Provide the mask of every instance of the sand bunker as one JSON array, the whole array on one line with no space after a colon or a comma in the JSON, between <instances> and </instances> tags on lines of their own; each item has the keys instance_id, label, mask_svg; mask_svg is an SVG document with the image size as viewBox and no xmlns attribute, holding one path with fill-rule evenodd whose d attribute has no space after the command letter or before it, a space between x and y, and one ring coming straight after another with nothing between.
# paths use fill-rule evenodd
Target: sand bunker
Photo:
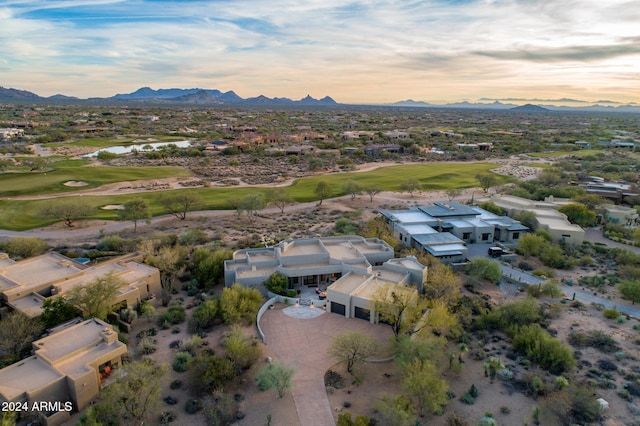
<instances>
[{"instance_id":1,"label":"sand bunker","mask_svg":"<svg viewBox=\"0 0 640 426\"><path fill-rule=\"evenodd\" d=\"M102 207L101 208L101 209L106 210L122 210L124 209L124 205L106 205Z\"/></svg>"},{"instance_id":2,"label":"sand bunker","mask_svg":"<svg viewBox=\"0 0 640 426\"><path fill-rule=\"evenodd\" d=\"M87 186L88 184L87 182L81 181L68 181L64 183L64 186L75 187Z\"/></svg>"}]
</instances>

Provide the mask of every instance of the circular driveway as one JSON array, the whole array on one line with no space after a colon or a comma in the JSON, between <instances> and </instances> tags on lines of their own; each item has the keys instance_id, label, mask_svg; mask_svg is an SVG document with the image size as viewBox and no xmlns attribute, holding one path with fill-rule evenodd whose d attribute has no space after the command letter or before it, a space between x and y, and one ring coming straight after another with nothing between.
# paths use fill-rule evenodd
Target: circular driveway
<instances>
[{"instance_id":1,"label":"circular driveway","mask_svg":"<svg viewBox=\"0 0 640 426\"><path fill-rule=\"evenodd\" d=\"M337 362L328 355L328 349L334 336L349 331L358 331L377 338L382 343L386 343L393 335L391 327L379 324L375 325L361 319L348 319L337 314L327 313L313 318L301 319L290 317L280 309L267 310L260 323L267 342L279 361L295 369L292 393L300 425L311 426L336 426L332 410L329 404L324 384L324 373Z\"/></svg>"}]
</instances>

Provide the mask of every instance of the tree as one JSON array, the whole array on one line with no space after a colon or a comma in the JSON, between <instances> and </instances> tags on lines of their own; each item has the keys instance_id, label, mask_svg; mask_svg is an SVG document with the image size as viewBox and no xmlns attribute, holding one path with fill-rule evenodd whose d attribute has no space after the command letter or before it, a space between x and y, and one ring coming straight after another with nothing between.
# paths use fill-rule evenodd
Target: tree
<instances>
[{"instance_id":1,"label":"tree","mask_svg":"<svg viewBox=\"0 0 640 426\"><path fill-rule=\"evenodd\" d=\"M163 382L168 371L168 365L157 365L151 359L125 365L126 374L120 375L118 381L110 385L103 391L104 399L102 405L116 406L121 418L132 419L135 424L143 424L158 413Z\"/></svg>"},{"instance_id":2,"label":"tree","mask_svg":"<svg viewBox=\"0 0 640 426\"><path fill-rule=\"evenodd\" d=\"M546 239L542 235L528 233L522 236L518 241L517 251L522 255L527 258L533 256L537 256L541 253L543 249L548 243Z\"/></svg>"},{"instance_id":3,"label":"tree","mask_svg":"<svg viewBox=\"0 0 640 426\"><path fill-rule=\"evenodd\" d=\"M41 333L43 329L43 325L37 318L33 319L29 318L20 312L15 311L4 316L0 323L0 364L3 366L9 365L19 360L23 354L28 353L31 346L31 342L37 338Z\"/></svg>"},{"instance_id":4,"label":"tree","mask_svg":"<svg viewBox=\"0 0 640 426\"><path fill-rule=\"evenodd\" d=\"M275 272L269 276L269 277L263 284L266 289L276 294L285 296L287 290L289 286L289 280L287 276L279 272Z\"/></svg>"},{"instance_id":5,"label":"tree","mask_svg":"<svg viewBox=\"0 0 640 426\"><path fill-rule=\"evenodd\" d=\"M231 250L221 249L213 251L206 248L198 248L193 252L192 259L192 264L191 273L201 287L208 288L218 283L223 276L224 272L224 261L231 259L233 254Z\"/></svg>"},{"instance_id":6,"label":"tree","mask_svg":"<svg viewBox=\"0 0 640 426\"><path fill-rule=\"evenodd\" d=\"M626 299L632 301L632 305L636 303L636 301L640 301L640 281L638 280L626 279L621 281L618 285L618 289L622 296Z\"/></svg>"},{"instance_id":7,"label":"tree","mask_svg":"<svg viewBox=\"0 0 640 426\"><path fill-rule=\"evenodd\" d=\"M223 346L228 356L233 363L239 373L251 367L262 355L262 351L255 341L245 338L242 333L242 329L237 325L234 325L224 339Z\"/></svg>"},{"instance_id":8,"label":"tree","mask_svg":"<svg viewBox=\"0 0 640 426\"><path fill-rule=\"evenodd\" d=\"M344 184L343 188L344 192L351 195L351 200L355 199L357 195L358 195L362 192L362 188L356 181L350 180Z\"/></svg>"},{"instance_id":9,"label":"tree","mask_svg":"<svg viewBox=\"0 0 640 426\"><path fill-rule=\"evenodd\" d=\"M355 368L376 353L378 349L378 341L374 338L365 334L353 331L354 332L346 332L335 336L330 346L329 351L330 356L346 364L348 373L353 374Z\"/></svg>"},{"instance_id":10,"label":"tree","mask_svg":"<svg viewBox=\"0 0 640 426\"><path fill-rule=\"evenodd\" d=\"M286 207L294 202L293 198L289 194L284 188L280 187L276 187L269 190L267 194L267 199L269 203L275 206L280 209L282 215Z\"/></svg>"},{"instance_id":11,"label":"tree","mask_svg":"<svg viewBox=\"0 0 640 426\"><path fill-rule=\"evenodd\" d=\"M201 198L196 193L188 191L171 191L171 193L161 196L158 201L170 214L181 220L185 220L188 212L197 209L202 203Z\"/></svg>"},{"instance_id":12,"label":"tree","mask_svg":"<svg viewBox=\"0 0 640 426\"><path fill-rule=\"evenodd\" d=\"M449 303L455 302L460 296L461 283L460 276L447 265L437 263L428 270L428 276L427 280L424 284L424 291L426 296L431 299L441 299Z\"/></svg>"},{"instance_id":13,"label":"tree","mask_svg":"<svg viewBox=\"0 0 640 426\"><path fill-rule=\"evenodd\" d=\"M33 237L15 237L8 240L4 245L3 249L10 257L27 258L41 254L48 248L48 244L43 240Z\"/></svg>"},{"instance_id":14,"label":"tree","mask_svg":"<svg viewBox=\"0 0 640 426\"><path fill-rule=\"evenodd\" d=\"M320 181L316 186L315 191L314 189L315 194L319 197L319 201L318 205L321 205L324 199L328 198L331 194L332 193L330 185L326 182L324 181Z\"/></svg>"},{"instance_id":15,"label":"tree","mask_svg":"<svg viewBox=\"0 0 640 426\"><path fill-rule=\"evenodd\" d=\"M448 198L449 201L453 201L454 199L462 194L462 190L460 189L455 188L452 188L448 189L444 192L447 194Z\"/></svg>"},{"instance_id":16,"label":"tree","mask_svg":"<svg viewBox=\"0 0 640 426\"><path fill-rule=\"evenodd\" d=\"M191 361L189 365L189 374L191 387L194 394L208 394L217 389L222 389L230 381L236 377L236 372L232 362L227 358L219 357L207 351L202 351L195 356Z\"/></svg>"},{"instance_id":17,"label":"tree","mask_svg":"<svg viewBox=\"0 0 640 426\"><path fill-rule=\"evenodd\" d=\"M168 306L173 290L173 282L178 272L183 266L189 251L187 247L163 245L157 240L145 240L138 247L138 251L143 254L144 262L159 269L162 291L161 297L163 306ZM155 247L160 244L159 248Z\"/></svg>"},{"instance_id":18,"label":"tree","mask_svg":"<svg viewBox=\"0 0 640 426\"><path fill-rule=\"evenodd\" d=\"M97 278L85 285L76 287L71 290L67 299L69 303L82 311L86 317L94 317L105 320L111 310L118 289L124 286L123 281L111 272Z\"/></svg>"},{"instance_id":19,"label":"tree","mask_svg":"<svg viewBox=\"0 0 640 426\"><path fill-rule=\"evenodd\" d=\"M485 279L494 283L498 283L502 277L502 271L498 262L485 258L474 258L468 265L466 271L468 275L476 279Z\"/></svg>"},{"instance_id":20,"label":"tree","mask_svg":"<svg viewBox=\"0 0 640 426\"><path fill-rule=\"evenodd\" d=\"M572 223L578 225L582 227L587 227L592 226L595 224L597 216L595 212L591 211L586 205L582 204L573 203L571 204L567 204L559 207L558 211L566 215L568 220Z\"/></svg>"},{"instance_id":21,"label":"tree","mask_svg":"<svg viewBox=\"0 0 640 426\"><path fill-rule=\"evenodd\" d=\"M214 298L205 301L197 306L193 311L188 323L188 329L190 333L195 334L206 331L213 326L215 322L219 317L219 299Z\"/></svg>"},{"instance_id":22,"label":"tree","mask_svg":"<svg viewBox=\"0 0 640 426\"><path fill-rule=\"evenodd\" d=\"M135 199L125 202L123 205L123 209L119 210L118 215L120 220L127 221L125 220L130 220L134 222L134 232L137 232L137 224L138 220L149 220L151 216L150 212L146 203L143 199Z\"/></svg>"},{"instance_id":23,"label":"tree","mask_svg":"<svg viewBox=\"0 0 640 426\"><path fill-rule=\"evenodd\" d=\"M383 420L383 424L389 426L412 426L416 424L416 415L414 406L410 398L402 395L395 396L395 397L386 394L373 404L374 409L378 411Z\"/></svg>"},{"instance_id":24,"label":"tree","mask_svg":"<svg viewBox=\"0 0 640 426\"><path fill-rule=\"evenodd\" d=\"M372 309L379 317L380 322L389 324L392 328L396 339L402 335L410 335L420 331L417 328L419 322L427 305L427 301L419 296L416 288L398 284L391 284L380 286L373 296L371 301Z\"/></svg>"},{"instance_id":25,"label":"tree","mask_svg":"<svg viewBox=\"0 0 640 426\"><path fill-rule=\"evenodd\" d=\"M374 185L370 185L364 189L364 191L370 198L370 202L373 202L373 198L382 191L379 187Z\"/></svg>"},{"instance_id":26,"label":"tree","mask_svg":"<svg viewBox=\"0 0 640 426\"><path fill-rule=\"evenodd\" d=\"M294 369L278 362L271 362L268 366L257 373L255 381L258 388L262 390L275 389L279 398L283 397L285 392L291 388L293 376L295 372Z\"/></svg>"},{"instance_id":27,"label":"tree","mask_svg":"<svg viewBox=\"0 0 640 426\"><path fill-rule=\"evenodd\" d=\"M498 181L497 177L493 174L489 173L480 173L475 176L484 192L488 193L489 189L494 186L497 185Z\"/></svg>"},{"instance_id":28,"label":"tree","mask_svg":"<svg viewBox=\"0 0 640 426\"><path fill-rule=\"evenodd\" d=\"M415 398L416 398L419 415L423 416L426 412L439 413L444 405L446 405L448 401L447 395L448 387L447 381L442 376L440 371L434 363L427 359L423 360L415 358L412 362L403 366L403 390Z\"/></svg>"},{"instance_id":29,"label":"tree","mask_svg":"<svg viewBox=\"0 0 640 426\"><path fill-rule=\"evenodd\" d=\"M81 313L78 308L71 304L66 302L63 298L60 297L55 299L50 298L45 300L42 304L43 313L41 314L40 319L43 323L44 327L50 328L79 316Z\"/></svg>"},{"instance_id":30,"label":"tree","mask_svg":"<svg viewBox=\"0 0 640 426\"><path fill-rule=\"evenodd\" d=\"M530 230L535 231L537 224L536 217L536 213L532 211L521 211L513 214L513 218L529 228Z\"/></svg>"},{"instance_id":31,"label":"tree","mask_svg":"<svg viewBox=\"0 0 640 426\"><path fill-rule=\"evenodd\" d=\"M413 193L418 191L422 189L422 185L418 180L414 178L411 178L401 183L400 188L403 192L408 192L413 199Z\"/></svg>"},{"instance_id":32,"label":"tree","mask_svg":"<svg viewBox=\"0 0 640 426\"><path fill-rule=\"evenodd\" d=\"M65 225L70 228L74 226L74 222L91 214L94 210L94 208L87 204L79 201L65 201L48 204L41 212L42 216L54 218L55 219L64 221Z\"/></svg>"},{"instance_id":33,"label":"tree","mask_svg":"<svg viewBox=\"0 0 640 426\"><path fill-rule=\"evenodd\" d=\"M220 297L219 309L222 320L227 324L233 324L241 321L246 324L254 323L259 310L263 303L263 298L259 290L242 286L238 284L234 284L231 288L227 287L224 288Z\"/></svg>"},{"instance_id":34,"label":"tree","mask_svg":"<svg viewBox=\"0 0 640 426\"><path fill-rule=\"evenodd\" d=\"M249 194L242 198L240 201L239 207L241 211L245 211L250 223L254 223L258 211L263 209L265 206L265 202L264 197L262 193L252 193L254 194Z\"/></svg>"}]
</instances>

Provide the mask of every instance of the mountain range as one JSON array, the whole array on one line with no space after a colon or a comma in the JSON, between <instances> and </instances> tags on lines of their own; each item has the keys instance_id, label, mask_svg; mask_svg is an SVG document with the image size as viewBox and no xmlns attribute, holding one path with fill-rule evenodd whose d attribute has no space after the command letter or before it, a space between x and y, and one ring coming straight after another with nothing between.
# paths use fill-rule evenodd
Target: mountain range
<instances>
[{"instance_id":1,"label":"mountain range","mask_svg":"<svg viewBox=\"0 0 640 426\"><path fill-rule=\"evenodd\" d=\"M347 106L339 103L328 96L318 100L308 95L300 100L279 97L271 98L261 95L256 97L242 98L233 91L224 92L214 89L193 88L189 89L173 88L155 90L149 87L142 87L131 93L119 94L106 98L91 98L85 99L59 94L48 97L42 97L30 91L0 87L0 103L44 103L48 102L99 103L133 103L167 105L175 104L188 105L265 106L281 107L292 106ZM422 101L408 100L385 104L375 104L375 106L425 108L443 108L497 110L505 111L512 110L517 112L540 113L555 111L616 112L640 112L640 105L620 105L616 106L599 104L579 106L563 106L540 104L532 104L520 105L495 101L491 103L482 103L462 102L442 104L433 104Z\"/></svg>"},{"instance_id":2,"label":"mountain range","mask_svg":"<svg viewBox=\"0 0 640 426\"><path fill-rule=\"evenodd\" d=\"M29 91L0 87L0 102L35 102L58 101L103 103L121 103L172 104L195 105L251 105L274 106L334 106L339 104L329 96L317 100L309 95L299 100L294 100L287 98L269 98L262 95L251 98L242 98L232 91L222 92L218 90L196 88L188 89L175 88L154 90L148 87L143 87L131 93L123 94L117 94L108 98L96 98L80 99L59 94L49 97L42 97Z\"/></svg>"}]
</instances>

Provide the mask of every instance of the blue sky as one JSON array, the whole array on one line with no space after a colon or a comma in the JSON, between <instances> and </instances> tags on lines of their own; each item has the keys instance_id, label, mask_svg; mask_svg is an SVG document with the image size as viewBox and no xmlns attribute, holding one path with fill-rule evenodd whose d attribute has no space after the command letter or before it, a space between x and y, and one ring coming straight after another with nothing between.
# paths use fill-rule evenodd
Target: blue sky
<instances>
[{"instance_id":1,"label":"blue sky","mask_svg":"<svg viewBox=\"0 0 640 426\"><path fill-rule=\"evenodd\" d=\"M244 0L240 1L112 0L0 0L0 85L33 91L45 97L58 93L83 97L102 97L131 92L144 85L154 88L193 87L236 91L242 98L261 95L299 99L309 94L317 98L329 95L344 103L390 102L407 99L440 102L511 99L520 104L530 99L595 101L640 102L640 7L637 0L352 0Z\"/></svg>"}]
</instances>

